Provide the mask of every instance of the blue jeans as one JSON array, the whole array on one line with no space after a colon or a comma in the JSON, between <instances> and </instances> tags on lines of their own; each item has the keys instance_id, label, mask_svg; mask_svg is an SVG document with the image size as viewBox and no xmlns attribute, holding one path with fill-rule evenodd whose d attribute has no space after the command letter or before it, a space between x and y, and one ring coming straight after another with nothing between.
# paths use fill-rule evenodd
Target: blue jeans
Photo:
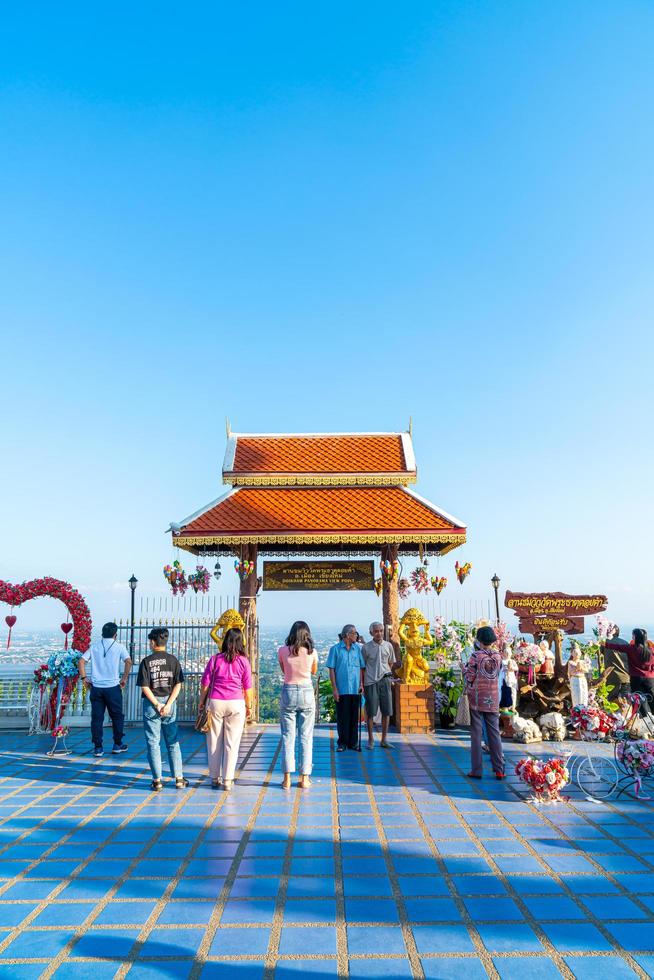
<instances>
[{"instance_id":1,"label":"blue jeans","mask_svg":"<svg viewBox=\"0 0 654 980\"><path fill-rule=\"evenodd\" d=\"M280 719L282 738L282 772L287 773L295 772L295 753L296 729L299 742L299 769L301 775L310 775L312 770L313 733L315 718L315 700L312 685L295 685L283 684L280 703L281 714Z\"/></svg>"},{"instance_id":2,"label":"blue jeans","mask_svg":"<svg viewBox=\"0 0 654 980\"><path fill-rule=\"evenodd\" d=\"M165 740L171 772L175 779L183 778L182 758L178 735L176 716L177 710L176 701L168 715L162 717L148 699L143 698L143 721L148 760L151 769L153 780L160 780L162 773L162 762L160 744L162 732ZM165 703L166 699L160 699L161 704Z\"/></svg>"}]
</instances>

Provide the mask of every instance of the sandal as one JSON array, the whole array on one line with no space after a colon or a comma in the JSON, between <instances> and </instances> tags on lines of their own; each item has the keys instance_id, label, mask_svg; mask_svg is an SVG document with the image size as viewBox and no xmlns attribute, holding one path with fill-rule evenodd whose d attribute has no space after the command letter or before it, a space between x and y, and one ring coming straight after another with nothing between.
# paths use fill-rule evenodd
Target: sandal
<instances>
[{"instance_id":1,"label":"sandal","mask_svg":"<svg viewBox=\"0 0 654 980\"><path fill-rule=\"evenodd\" d=\"M187 778L181 777L175 779L175 785L176 789L182 789L189 786L189 782Z\"/></svg>"},{"instance_id":2,"label":"sandal","mask_svg":"<svg viewBox=\"0 0 654 980\"><path fill-rule=\"evenodd\" d=\"M154 779L151 783L151 789L156 792L157 792L163 789L163 782L159 779Z\"/></svg>"},{"instance_id":3,"label":"sandal","mask_svg":"<svg viewBox=\"0 0 654 980\"><path fill-rule=\"evenodd\" d=\"M212 789L217 789L219 788L221 784L220 780L216 779L212 779L211 784Z\"/></svg>"}]
</instances>

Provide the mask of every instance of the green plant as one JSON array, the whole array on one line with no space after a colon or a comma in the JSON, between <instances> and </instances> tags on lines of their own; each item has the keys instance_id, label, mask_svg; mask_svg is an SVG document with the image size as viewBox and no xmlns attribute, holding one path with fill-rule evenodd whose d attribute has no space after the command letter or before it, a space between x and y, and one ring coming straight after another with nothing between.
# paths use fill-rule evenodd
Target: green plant
<instances>
[{"instance_id":1,"label":"green plant","mask_svg":"<svg viewBox=\"0 0 654 980\"><path fill-rule=\"evenodd\" d=\"M614 689L614 685L609 685L606 681L602 681L594 690L594 698L598 706L610 713L615 712L619 710L619 706L617 702L614 702L609 699L610 692Z\"/></svg>"},{"instance_id":2,"label":"green plant","mask_svg":"<svg viewBox=\"0 0 654 980\"><path fill-rule=\"evenodd\" d=\"M331 683L328 678L321 678L319 681L319 692L320 710L321 718L333 722L336 718L336 703L333 694Z\"/></svg>"},{"instance_id":3,"label":"green plant","mask_svg":"<svg viewBox=\"0 0 654 980\"><path fill-rule=\"evenodd\" d=\"M432 682L435 690L435 704L441 715L452 718L455 716L459 700L463 690L462 682L456 678L453 667L442 667L437 670Z\"/></svg>"}]
</instances>

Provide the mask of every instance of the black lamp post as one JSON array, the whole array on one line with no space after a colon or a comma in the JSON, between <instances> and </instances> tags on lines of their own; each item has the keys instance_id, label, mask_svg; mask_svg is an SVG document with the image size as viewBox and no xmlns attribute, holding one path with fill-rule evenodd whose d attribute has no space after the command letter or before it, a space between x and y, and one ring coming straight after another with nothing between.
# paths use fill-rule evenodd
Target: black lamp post
<instances>
[{"instance_id":1,"label":"black lamp post","mask_svg":"<svg viewBox=\"0 0 654 980\"><path fill-rule=\"evenodd\" d=\"M499 604L498 594L500 583L500 579L495 572L491 580L495 595L496 620L499 624L500 619Z\"/></svg>"},{"instance_id":2,"label":"black lamp post","mask_svg":"<svg viewBox=\"0 0 654 980\"><path fill-rule=\"evenodd\" d=\"M135 593L138 581L133 573L128 582L131 592L131 612L130 643L130 659L134 660L134 628L135 619L134 621L135 603Z\"/></svg>"}]
</instances>

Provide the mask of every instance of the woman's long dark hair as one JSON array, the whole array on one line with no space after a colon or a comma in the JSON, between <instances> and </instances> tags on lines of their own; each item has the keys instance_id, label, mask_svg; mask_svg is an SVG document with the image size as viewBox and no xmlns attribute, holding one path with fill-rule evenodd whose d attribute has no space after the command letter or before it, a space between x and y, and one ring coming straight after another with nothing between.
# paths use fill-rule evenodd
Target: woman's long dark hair
<instances>
[{"instance_id":1,"label":"woman's long dark hair","mask_svg":"<svg viewBox=\"0 0 654 980\"><path fill-rule=\"evenodd\" d=\"M644 629L637 628L633 630L633 637L636 648L640 648L641 663L645 664L649 664L652 658L652 652L649 645L647 633Z\"/></svg>"},{"instance_id":2,"label":"woman's long dark hair","mask_svg":"<svg viewBox=\"0 0 654 980\"><path fill-rule=\"evenodd\" d=\"M286 642L292 656L297 656L299 652L300 648L306 648L309 654L313 653L314 645L309 626L305 621L295 621L291 627Z\"/></svg>"},{"instance_id":3,"label":"woman's long dark hair","mask_svg":"<svg viewBox=\"0 0 654 980\"><path fill-rule=\"evenodd\" d=\"M222 642L221 651L225 659L228 663L232 663L238 655L245 656L245 649L242 631L237 628L230 628L225 634Z\"/></svg>"}]
</instances>

